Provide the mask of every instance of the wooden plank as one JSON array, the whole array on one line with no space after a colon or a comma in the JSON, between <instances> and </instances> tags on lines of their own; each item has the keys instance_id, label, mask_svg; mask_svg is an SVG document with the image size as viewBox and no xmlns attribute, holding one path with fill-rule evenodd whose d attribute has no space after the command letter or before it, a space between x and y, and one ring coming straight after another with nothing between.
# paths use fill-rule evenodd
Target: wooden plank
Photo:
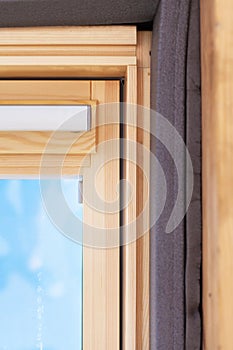
<instances>
[{"instance_id":1,"label":"wooden plank","mask_svg":"<svg viewBox=\"0 0 233 350\"><path fill-rule=\"evenodd\" d=\"M233 247L233 207L232 203L233 191L233 120L232 116L233 104L233 25L232 18L233 4L231 0L218 1L202 0L201 5L202 88L203 156L203 302L204 324L204 348L208 350L222 349L229 350L233 348L232 332L233 314L233 257L232 253Z\"/></svg>"},{"instance_id":2,"label":"wooden plank","mask_svg":"<svg viewBox=\"0 0 233 350\"><path fill-rule=\"evenodd\" d=\"M80 77L120 77L125 75L127 65L132 65L136 64L136 49L137 35L135 26L93 26L91 27L64 27L18 28L0 28L0 73L1 77L20 78L35 77Z\"/></svg>"},{"instance_id":3,"label":"wooden plank","mask_svg":"<svg viewBox=\"0 0 233 350\"><path fill-rule=\"evenodd\" d=\"M36 131L32 132L28 131L24 132L18 131L20 132L0 132L0 154L15 154L17 149L18 154L41 154L45 152L56 154L90 154L96 152L95 147L96 142L95 137L95 128L90 131L78 133L74 132L46 132Z\"/></svg>"},{"instance_id":4,"label":"wooden plank","mask_svg":"<svg viewBox=\"0 0 233 350\"><path fill-rule=\"evenodd\" d=\"M115 56L33 56L33 60L31 56L0 56L0 74L2 78L7 77L11 77L15 78L19 77L23 78L34 77L32 78L41 77L80 77L118 77L125 76L127 65L136 64L136 57L132 56Z\"/></svg>"},{"instance_id":5,"label":"wooden plank","mask_svg":"<svg viewBox=\"0 0 233 350\"><path fill-rule=\"evenodd\" d=\"M19 156L18 154L7 154L3 155L0 155L0 168L7 167L16 168L29 167L33 168L34 166L39 168L42 160L43 155L29 154L23 154ZM57 167L61 160L63 161L63 167L79 167L84 166L82 167L90 166L90 155L67 155L64 159L64 155L53 155L51 154L46 156L46 157L43 161L44 166L46 165L50 168Z\"/></svg>"},{"instance_id":6,"label":"wooden plank","mask_svg":"<svg viewBox=\"0 0 233 350\"><path fill-rule=\"evenodd\" d=\"M70 78L91 78L95 77L102 78L124 77L126 75L126 71L127 67L125 65L113 66L100 66L96 65L90 66L76 66L69 65L63 66L56 65L44 66L32 66L34 65L26 66L28 65L15 66L13 65L9 66L5 65L7 66L0 67L1 78L23 78L21 79L31 78L35 79L36 78Z\"/></svg>"},{"instance_id":7,"label":"wooden plank","mask_svg":"<svg viewBox=\"0 0 233 350\"><path fill-rule=\"evenodd\" d=\"M71 101L86 100L90 100L90 81L70 81L58 80L54 81L44 80L0 80L0 102L6 100L20 100L24 101L26 100L49 101L54 100L58 101L62 100Z\"/></svg>"},{"instance_id":8,"label":"wooden plank","mask_svg":"<svg viewBox=\"0 0 233 350\"><path fill-rule=\"evenodd\" d=\"M151 48L152 36L152 32L150 31L139 31L137 34L137 64L138 68L150 68L151 60Z\"/></svg>"},{"instance_id":9,"label":"wooden plank","mask_svg":"<svg viewBox=\"0 0 233 350\"><path fill-rule=\"evenodd\" d=\"M83 168L79 167L80 166L74 167L75 166L69 167L63 167L62 169L59 167L47 167L43 172L41 175L41 171L40 167L35 167L37 166L31 167L23 166L21 167L0 167L0 179L9 179L14 178L19 179L24 179L47 178L51 178L49 177L56 178L61 176L64 177L77 177L78 175L82 175L83 171Z\"/></svg>"},{"instance_id":10,"label":"wooden plank","mask_svg":"<svg viewBox=\"0 0 233 350\"><path fill-rule=\"evenodd\" d=\"M33 56L33 58L30 56L0 56L0 72L6 69L10 70L12 66L13 67L18 67L19 70L21 66L34 67L50 67L59 66L63 67L76 66L123 66L132 65L136 64L136 56Z\"/></svg>"},{"instance_id":11,"label":"wooden plank","mask_svg":"<svg viewBox=\"0 0 233 350\"><path fill-rule=\"evenodd\" d=\"M149 162L150 156L150 136L149 132L150 124L150 119L145 117L144 111L139 108L134 110L131 106L127 112L127 120L129 124L125 129L125 136L135 144L135 147L126 148L126 156L137 164L141 164L142 168L136 167L130 161L126 161L125 166L125 177L129 182L134 190L132 201L124 213L124 223L135 222L134 229L131 225L130 232L124 231L124 238L128 236L131 243L126 245L123 249L123 349L149 349L149 205L145 206L149 201L149 180L150 166ZM135 67L128 67L126 93L126 102L136 104L150 108L150 64L151 32L138 32L137 59L138 69ZM139 216L143 210L143 218L140 223L135 219ZM148 151L142 150L138 145L143 145ZM139 124L141 128L136 128Z\"/></svg>"},{"instance_id":12,"label":"wooden plank","mask_svg":"<svg viewBox=\"0 0 233 350\"><path fill-rule=\"evenodd\" d=\"M45 27L23 28L0 28L0 45L84 45L136 45L136 26L76 26L70 27Z\"/></svg>"},{"instance_id":13,"label":"wooden plank","mask_svg":"<svg viewBox=\"0 0 233 350\"><path fill-rule=\"evenodd\" d=\"M139 146L137 152L137 161L141 168L137 167L137 217L142 216L142 220L137 223L137 230L139 237L137 241L137 288L137 308L136 323L137 349L150 350L149 320L150 306L150 245L150 235L149 231L150 225L149 204L150 186L149 182L150 176L150 113L150 64L151 58L150 53L151 49L152 31L140 31L137 37L137 62L138 67L137 72L137 101L139 106L137 120L138 127L137 134L137 142Z\"/></svg>"},{"instance_id":14,"label":"wooden plank","mask_svg":"<svg viewBox=\"0 0 233 350\"><path fill-rule=\"evenodd\" d=\"M46 45L42 46L30 45L18 45L12 46L6 45L4 46L0 46L0 56L136 56L136 46L132 45L96 45L80 45L76 46L72 45L60 45L54 46Z\"/></svg>"},{"instance_id":15,"label":"wooden plank","mask_svg":"<svg viewBox=\"0 0 233 350\"><path fill-rule=\"evenodd\" d=\"M138 163L141 168L137 167L137 217L142 214L142 220L137 223L137 230L139 237L137 241L137 307L137 349L149 350L149 302L150 298L149 293L149 285L150 281L149 277L150 265L150 238L149 229L150 225L149 214L149 202L150 186L149 182L150 176L150 114L149 110L150 106L150 68L138 68L138 105L147 108L148 110L138 107L138 123L139 127L137 133L137 139L138 145L142 145L142 148L139 147L137 154Z\"/></svg>"},{"instance_id":16,"label":"wooden plank","mask_svg":"<svg viewBox=\"0 0 233 350\"><path fill-rule=\"evenodd\" d=\"M124 226L123 235L124 245L122 249L123 267L123 307L122 330L122 345L124 350L131 350L136 349L136 283L137 279L136 248L137 229L136 224L136 202L137 204L136 192L137 180L136 182L137 172L137 168L135 162L137 159L137 115L136 108L132 108L131 104L137 104L137 66L129 66L127 70L126 93L126 101L128 105L126 108L125 123L125 137L127 141L125 147L124 177L126 182L130 184L132 193L131 196L130 201L124 211Z\"/></svg>"},{"instance_id":17,"label":"wooden plank","mask_svg":"<svg viewBox=\"0 0 233 350\"><path fill-rule=\"evenodd\" d=\"M97 129L97 152L92 159L92 168L84 170L84 223L89 225L94 228L102 228L106 237L105 244L110 244L111 236L109 229L114 228L117 241L117 248L106 248L94 243L95 238L98 233L95 229L89 229L85 226L84 232L83 267L83 348L86 350L120 350L120 253L119 242L120 236L119 223L119 212L120 206L117 188L120 179L119 158L119 122L120 115L118 106L117 111L114 115L116 125L102 126ZM97 81L92 83L92 92L91 97L98 100L103 103L119 102L119 81ZM100 211L101 206L99 202L93 202L93 192L90 186L90 181L97 184L95 185L101 200L106 203L104 212ZM107 106L106 109L100 107L99 114L97 111L97 118L101 118L102 122L108 122L110 118L111 108ZM107 214L108 202L116 201L116 212ZM115 138L115 145L109 145L104 142ZM99 171L95 174L94 169L97 163ZM87 197L87 193L91 194L88 201ZM109 162L108 159L114 159ZM93 242L93 246L89 243Z\"/></svg>"}]
</instances>

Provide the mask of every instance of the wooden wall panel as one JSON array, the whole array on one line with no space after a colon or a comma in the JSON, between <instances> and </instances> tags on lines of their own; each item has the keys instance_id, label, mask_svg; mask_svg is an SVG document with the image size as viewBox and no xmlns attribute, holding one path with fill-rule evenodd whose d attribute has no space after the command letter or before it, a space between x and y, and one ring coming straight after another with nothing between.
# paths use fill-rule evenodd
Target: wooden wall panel
<instances>
[{"instance_id":1,"label":"wooden wall panel","mask_svg":"<svg viewBox=\"0 0 233 350\"><path fill-rule=\"evenodd\" d=\"M208 0L201 0L201 34L202 68L202 110L203 132L203 262L203 305L204 327L204 349L209 350L233 350L233 337L232 333L233 315L233 209L232 201L233 195L233 85L233 23L232 18L233 4L231 0L216 1Z\"/></svg>"}]
</instances>

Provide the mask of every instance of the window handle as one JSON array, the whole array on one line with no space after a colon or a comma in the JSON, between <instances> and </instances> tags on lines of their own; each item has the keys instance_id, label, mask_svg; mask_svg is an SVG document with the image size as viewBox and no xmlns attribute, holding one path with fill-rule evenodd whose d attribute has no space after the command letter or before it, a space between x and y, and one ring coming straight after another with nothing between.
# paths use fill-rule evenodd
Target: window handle
<instances>
[{"instance_id":1,"label":"window handle","mask_svg":"<svg viewBox=\"0 0 233 350\"><path fill-rule=\"evenodd\" d=\"M83 203L83 177L80 177L78 180L78 203L81 204Z\"/></svg>"}]
</instances>

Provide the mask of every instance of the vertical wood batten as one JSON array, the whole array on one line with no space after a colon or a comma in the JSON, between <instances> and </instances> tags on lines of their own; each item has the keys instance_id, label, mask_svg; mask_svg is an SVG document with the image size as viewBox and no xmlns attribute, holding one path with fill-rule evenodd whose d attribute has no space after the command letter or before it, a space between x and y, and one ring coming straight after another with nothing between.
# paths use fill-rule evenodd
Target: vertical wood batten
<instances>
[{"instance_id":1,"label":"vertical wood batten","mask_svg":"<svg viewBox=\"0 0 233 350\"><path fill-rule=\"evenodd\" d=\"M217 1L201 0L201 24L202 90L203 156L203 305L204 327L204 349L209 350L221 349L231 350L233 346L232 335L233 313L233 260L232 256L233 244L233 207L232 203L233 191L233 120L232 116L233 106L233 25L232 18L233 4L231 0Z\"/></svg>"},{"instance_id":2,"label":"vertical wood batten","mask_svg":"<svg viewBox=\"0 0 233 350\"><path fill-rule=\"evenodd\" d=\"M147 114L143 108L150 108L150 64L151 32L138 32L137 39L137 67L133 66L129 66L127 72L127 80L125 101L130 104L138 105L144 107L126 107L126 121L130 124L125 127L125 137L136 146L126 149L125 155L130 161L125 161L125 179L131 184L134 194L128 207L125 212L124 224L134 221L130 229L124 231L124 238L128 237L130 241L127 245L123 247L123 349L126 350L149 350L149 258L149 232L144 232L145 227L149 228L149 207L145 207L146 202L149 201L149 182L147 176L150 172L150 136L148 131L150 130L150 118L147 119ZM137 218L143 210L143 217L142 221L138 222Z\"/></svg>"},{"instance_id":3,"label":"vertical wood batten","mask_svg":"<svg viewBox=\"0 0 233 350\"><path fill-rule=\"evenodd\" d=\"M143 107L138 107L138 123L139 127L137 133L137 141L139 145L142 145L143 149L139 149L137 153L138 162L142 167L142 169L137 168L137 217L143 212L143 217L142 222L138 223L137 231L140 236L137 241L137 325L136 329L137 333L137 350L149 350L150 346L149 341L149 313L150 301L149 289L150 285L149 276L150 267L149 214L149 209L146 205L149 201L149 196L150 190L149 186L150 164L150 136L149 132L150 128L150 114L149 110L150 106L150 56L152 33L148 31L146 32L138 32L138 42L137 47L138 67L137 71L138 77L137 93L138 97L138 105Z\"/></svg>"},{"instance_id":4,"label":"vertical wood batten","mask_svg":"<svg viewBox=\"0 0 233 350\"><path fill-rule=\"evenodd\" d=\"M125 147L124 176L125 181L130 184L132 196L124 211L124 229L123 236L124 242L128 242L122 247L123 259L123 312L122 325L123 329L122 333L123 337L123 350L131 350L136 349L136 281L137 283L136 264L137 255L136 248L136 240L137 236L136 217L137 209L136 205L137 195L137 168L135 162L137 159L137 115L136 111L137 97L137 66L128 66L127 70L126 91L126 104L127 102L125 113L125 135L126 143ZM133 223L129 228L129 223Z\"/></svg>"},{"instance_id":5,"label":"vertical wood batten","mask_svg":"<svg viewBox=\"0 0 233 350\"><path fill-rule=\"evenodd\" d=\"M89 234L87 227L84 236L83 261L83 349L88 350L101 350L106 349L119 350L120 346L120 251L119 244L116 248L96 246L85 246L86 238ZM92 159L92 167L94 161L100 166L99 173L93 173L93 168L85 169L84 174L84 222L94 228L101 228L106 231L106 239L108 239L108 229L113 227L120 240L119 217L120 203L117 212L113 214L109 214L107 210L103 213L99 211L100 205L94 202L89 203L85 198L85 194L89 191L90 183L88 179L95 182L96 190L106 204L106 209L108 200L120 201L117 197L117 186L120 180L119 159L119 129L120 113L114 114L116 124L112 125L108 125L108 112L112 110L101 106L101 104L105 104L113 102L119 102L119 81L94 81L91 85L91 97L98 100L100 105L97 111L97 118L99 118L101 112L101 121L106 122L106 126L101 126L97 128L97 152ZM104 143L108 140L114 140L112 146ZM108 162L109 154L113 161ZM93 235L93 228L89 233Z\"/></svg>"}]
</instances>

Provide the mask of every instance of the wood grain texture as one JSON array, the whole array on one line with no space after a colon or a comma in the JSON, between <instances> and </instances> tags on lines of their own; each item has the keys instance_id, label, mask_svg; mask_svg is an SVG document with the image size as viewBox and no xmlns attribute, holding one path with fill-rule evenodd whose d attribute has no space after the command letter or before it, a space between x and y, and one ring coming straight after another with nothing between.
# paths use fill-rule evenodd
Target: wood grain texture
<instances>
[{"instance_id":1,"label":"wood grain texture","mask_svg":"<svg viewBox=\"0 0 233 350\"><path fill-rule=\"evenodd\" d=\"M124 239L129 239L131 243L123 247L123 328L122 332L123 338L123 349L128 350L128 349L149 350L149 257L149 249L150 239L148 230L149 226L149 204L146 208L145 203L149 201L150 139L149 131L150 125L149 111L145 112L132 106L126 109L126 120L128 124L125 128L125 137L135 145L128 147L126 142L125 157L129 160L125 162L125 178L131 185L134 192L132 196L131 201L124 213L124 225L134 222L130 229L130 233L126 227L123 233ZM127 73L126 96L126 102L130 104L136 104L150 108L150 64L151 32L138 32L137 58L138 68L134 66L128 67ZM143 212L143 218L140 224L136 218ZM139 144L143 146L144 150L139 147ZM141 164L141 168L134 165ZM143 231L147 228L146 232Z\"/></svg>"},{"instance_id":2,"label":"wood grain texture","mask_svg":"<svg viewBox=\"0 0 233 350\"><path fill-rule=\"evenodd\" d=\"M233 4L231 0L218 1L202 0L201 5L202 91L203 155L203 304L204 326L204 349L211 350L219 349L228 350L233 348L232 326L233 322L233 257L232 253L233 247L233 207L232 203L233 191L233 120L232 116L233 106L233 25L232 18Z\"/></svg>"},{"instance_id":3,"label":"wood grain texture","mask_svg":"<svg viewBox=\"0 0 233 350\"><path fill-rule=\"evenodd\" d=\"M137 149L137 161L139 165L137 169L137 217L142 214L142 220L137 222L137 230L138 234L137 245L137 310L136 320L137 350L141 349L146 350L150 350L149 330L150 296L150 236L149 229L150 225L149 202L150 186L149 188L150 178L150 109L150 56L152 36L152 32L148 31L140 31L137 37L137 60L138 64L137 75L137 99L139 107L138 110L138 122L137 139L138 145L143 145Z\"/></svg>"},{"instance_id":4,"label":"wood grain texture","mask_svg":"<svg viewBox=\"0 0 233 350\"><path fill-rule=\"evenodd\" d=\"M90 100L90 91L91 85L90 81L72 81L58 80L54 81L44 80L0 80L0 103L5 100L9 100L13 101L16 100L27 101L31 100L44 101L58 100L56 101L64 100L68 101L86 100Z\"/></svg>"},{"instance_id":5,"label":"wood grain texture","mask_svg":"<svg viewBox=\"0 0 233 350\"><path fill-rule=\"evenodd\" d=\"M95 228L102 228L105 236L105 245L111 244L111 236L110 229L115 228L115 236L117 244L116 248L101 248L101 246L90 246L91 242L97 242L95 229L90 229L86 226L84 231L83 270L84 275L83 284L83 348L86 350L120 350L120 253L119 242L120 236L119 219L120 199L117 190L120 178L119 159L119 130L120 112L118 107L114 116L116 124L103 126L97 128L97 152L92 159L92 167L89 169L84 169L84 222ZM101 104L115 102L119 102L119 81L97 81L92 83L91 98L99 100ZM89 178L94 182L96 177L96 189L100 197L105 202L105 210L101 212L99 203L94 202L93 192L90 188ZM97 116L99 121L108 123L110 118L111 107L100 107ZM108 205L109 201L116 201L116 212L109 214ZM115 139L114 144L107 144L105 141ZM93 173L96 163L99 170L97 173ZM87 193L90 193L89 200L87 198ZM110 163L107 159L113 159Z\"/></svg>"},{"instance_id":6,"label":"wood grain texture","mask_svg":"<svg viewBox=\"0 0 233 350\"><path fill-rule=\"evenodd\" d=\"M137 161L139 165L137 169L137 217L142 214L142 220L137 222L137 233L138 237L137 242L137 296L137 325L136 329L137 339L137 349L149 350L149 320L150 292L149 294L150 281L149 277L150 273L150 238L149 229L150 225L149 214L149 199L150 189L149 185L150 169L150 114L149 110L150 106L150 68L138 68L138 105L146 108L138 108L138 123L139 127L137 131L137 143L143 147L138 147L137 156Z\"/></svg>"},{"instance_id":7,"label":"wood grain texture","mask_svg":"<svg viewBox=\"0 0 233 350\"><path fill-rule=\"evenodd\" d=\"M6 45L0 45L0 56L63 56L124 56L136 56L136 45L76 45L55 45L52 46L48 45L17 45L19 44L10 46Z\"/></svg>"},{"instance_id":8,"label":"wood grain texture","mask_svg":"<svg viewBox=\"0 0 233 350\"><path fill-rule=\"evenodd\" d=\"M6 167L39 167L42 159L42 155L37 155L25 154L20 156L20 158L18 154L9 154L5 155L0 155L0 163L2 168L5 164ZM59 163L61 159L64 163L64 166L70 167L83 166L90 166L90 156L88 155L68 155L64 157L64 155L63 154L57 155L50 154L44 161L49 167L56 167L58 163Z\"/></svg>"},{"instance_id":9,"label":"wood grain texture","mask_svg":"<svg viewBox=\"0 0 233 350\"><path fill-rule=\"evenodd\" d=\"M17 149L17 154L41 154L45 152L56 154L83 154L91 154L96 152L95 146L96 142L95 137L95 129L85 132L78 133L74 132L55 132L57 133L49 132L36 131L32 132L28 131L24 132L19 131L13 132L0 132L0 154L15 154Z\"/></svg>"},{"instance_id":10,"label":"wood grain texture","mask_svg":"<svg viewBox=\"0 0 233 350\"><path fill-rule=\"evenodd\" d=\"M54 167L46 167L46 168L43 172L43 174L41 174L41 169L40 167L32 166L31 167L27 166L21 166L17 167L8 167L8 168L0 166L0 178L7 179L15 178L18 179L25 179L46 178L69 177L73 178L83 174L83 167L76 166L68 167L70 166L64 167L63 168L52 166Z\"/></svg>"},{"instance_id":11,"label":"wood grain texture","mask_svg":"<svg viewBox=\"0 0 233 350\"><path fill-rule=\"evenodd\" d=\"M53 154L47 155L44 160L42 155L36 155L26 154L22 155L14 154L8 154L6 155L0 155L0 178L24 178L22 179L31 178L41 178L45 177L75 176L82 175L84 167L90 167L91 163L91 159L90 155L79 156L73 156L55 155ZM41 163L43 164L43 168L41 170Z\"/></svg>"},{"instance_id":12,"label":"wood grain texture","mask_svg":"<svg viewBox=\"0 0 233 350\"><path fill-rule=\"evenodd\" d=\"M23 28L0 28L0 45L73 45L136 45L136 26L72 26L70 27L45 27Z\"/></svg>"},{"instance_id":13,"label":"wood grain texture","mask_svg":"<svg viewBox=\"0 0 233 350\"><path fill-rule=\"evenodd\" d=\"M132 242L123 247L123 349L128 350L134 349L141 350L149 350L150 346L149 341L149 246L149 184L150 162L150 126L149 109L146 113L142 108L133 108L131 105L126 112L126 119L128 124L125 128L125 137L132 142L134 146L126 147L125 157L131 161L125 161L125 178L131 185L133 192L132 200L126 209L124 215L124 224L135 223L128 229L126 228L123 233L124 239L128 239ZM138 32L137 59L138 68L133 66L129 67L127 71L126 102L150 108L150 64L151 32ZM143 211L142 220L138 222L137 218ZM141 166L135 166L136 163Z\"/></svg>"},{"instance_id":14,"label":"wood grain texture","mask_svg":"<svg viewBox=\"0 0 233 350\"><path fill-rule=\"evenodd\" d=\"M150 31L139 31L137 34L137 54L137 64L138 68L150 68L151 60L151 48L152 36L152 32Z\"/></svg>"},{"instance_id":15,"label":"wood grain texture","mask_svg":"<svg viewBox=\"0 0 233 350\"><path fill-rule=\"evenodd\" d=\"M95 125L95 111L96 101L90 101L91 83L89 81L0 81L0 105L11 104L11 105L20 104L60 104L64 105L69 104L92 104L92 123L93 127L90 131L82 133L57 132L53 137L48 148L47 146L53 132L0 132L0 166L2 174L15 175L39 175L40 171L40 162L44 153L46 152L47 174L56 175L60 175L61 170L65 175L76 175L82 167L90 166L90 158L84 156L95 153L96 134ZM61 154L68 154L63 164L57 164Z\"/></svg>"},{"instance_id":16,"label":"wood grain texture","mask_svg":"<svg viewBox=\"0 0 233 350\"><path fill-rule=\"evenodd\" d=\"M110 76L115 77L115 76L120 77L125 75L126 68L127 66L136 64L136 56L117 56L117 51L115 56L63 56L18 56L0 56L0 74L2 78L7 77L19 77L23 78L32 77L75 77L106 77Z\"/></svg>"},{"instance_id":17,"label":"wood grain texture","mask_svg":"<svg viewBox=\"0 0 233 350\"><path fill-rule=\"evenodd\" d=\"M137 200L137 168L136 164L137 158L137 110L136 106L137 102L137 66L129 66L127 70L126 93L126 100L127 104L125 114L125 126L124 124L126 142L125 146L124 177L125 181L131 185L131 197L128 203L126 198L123 225L124 223L123 236L123 241L124 245L122 249L123 269L123 304L122 327L122 345L124 350L136 349L136 293L137 273L136 260L137 256L136 247L137 232L136 219L137 210L136 206Z\"/></svg>"},{"instance_id":18,"label":"wood grain texture","mask_svg":"<svg viewBox=\"0 0 233 350\"><path fill-rule=\"evenodd\" d=\"M118 77L125 76L127 65L132 65L136 64L136 49L137 35L135 26L93 26L89 27L52 27L30 28L0 28L0 73L1 77L19 77L23 78L32 77L101 77Z\"/></svg>"},{"instance_id":19,"label":"wood grain texture","mask_svg":"<svg viewBox=\"0 0 233 350\"><path fill-rule=\"evenodd\" d=\"M124 77L126 74L127 66L121 65L115 66L111 66L85 65L81 66L77 65L70 65L62 66L58 65L50 66L37 66L29 65L31 66L23 65L19 66L15 65L7 66L7 65L0 68L1 78L19 78L24 79L29 78L33 79L40 78L76 78L90 78L90 79L94 77L99 78L103 78Z\"/></svg>"},{"instance_id":20,"label":"wood grain texture","mask_svg":"<svg viewBox=\"0 0 233 350\"><path fill-rule=\"evenodd\" d=\"M91 66L123 66L132 65L136 64L136 56L59 56L55 56L0 56L0 72L6 70L10 71L11 67L18 67L19 71L21 67L35 67L35 69L42 67L50 67L59 66L64 68L71 66L82 66L86 67Z\"/></svg>"}]
</instances>

